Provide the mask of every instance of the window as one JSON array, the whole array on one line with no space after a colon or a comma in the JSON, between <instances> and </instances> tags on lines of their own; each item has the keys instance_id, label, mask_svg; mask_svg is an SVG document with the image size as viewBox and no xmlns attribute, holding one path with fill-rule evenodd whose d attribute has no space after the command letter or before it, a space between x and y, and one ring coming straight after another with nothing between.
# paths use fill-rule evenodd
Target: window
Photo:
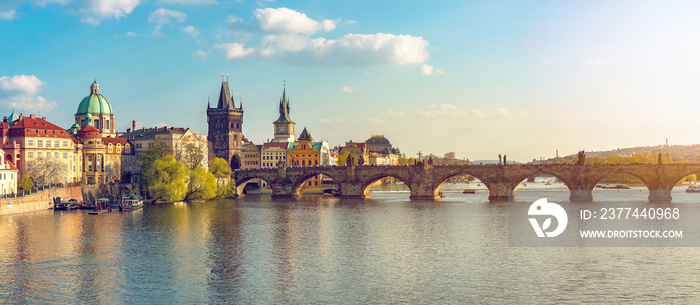
<instances>
[{"instance_id":1,"label":"window","mask_svg":"<svg viewBox=\"0 0 700 305\"><path fill-rule=\"evenodd\" d=\"M51 147L51 142L52 141L48 140L46 142L46 147Z\"/></svg>"},{"instance_id":2,"label":"window","mask_svg":"<svg viewBox=\"0 0 700 305\"><path fill-rule=\"evenodd\" d=\"M34 156L34 152L28 152L28 158L33 158Z\"/></svg>"},{"instance_id":3,"label":"window","mask_svg":"<svg viewBox=\"0 0 700 305\"><path fill-rule=\"evenodd\" d=\"M68 142L67 141L63 141L63 145L64 149L66 147L68 147Z\"/></svg>"},{"instance_id":4,"label":"window","mask_svg":"<svg viewBox=\"0 0 700 305\"><path fill-rule=\"evenodd\" d=\"M43 141L41 140L37 140L37 147L43 147Z\"/></svg>"},{"instance_id":5,"label":"window","mask_svg":"<svg viewBox=\"0 0 700 305\"><path fill-rule=\"evenodd\" d=\"M42 152L37 152L37 157L40 157L38 158L42 157Z\"/></svg>"},{"instance_id":6,"label":"window","mask_svg":"<svg viewBox=\"0 0 700 305\"><path fill-rule=\"evenodd\" d=\"M59 141L55 141L54 144L55 147L59 147Z\"/></svg>"},{"instance_id":7,"label":"window","mask_svg":"<svg viewBox=\"0 0 700 305\"><path fill-rule=\"evenodd\" d=\"M27 143L28 146L32 146L34 145L34 141L35 140L29 139Z\"/></svg>"},{"instance_id":8,"label":"window","mask_svg":"<svg viewBox=\"0 0 700 305\"><path fill-rule=\"evenodd\" d=\"M66 152L63 153L63 158L66 159L68 158L68 153Z\"/></svg>"},{"instance_id":9,"label":"window","mask_svg":"<svg viewBox=\"0 0 700 305\"><path fill-rule=\"evenodd\" d=\"M54 156L55 158L59 158L59 152L55 152Z\"/></svg>"}]
</instances>

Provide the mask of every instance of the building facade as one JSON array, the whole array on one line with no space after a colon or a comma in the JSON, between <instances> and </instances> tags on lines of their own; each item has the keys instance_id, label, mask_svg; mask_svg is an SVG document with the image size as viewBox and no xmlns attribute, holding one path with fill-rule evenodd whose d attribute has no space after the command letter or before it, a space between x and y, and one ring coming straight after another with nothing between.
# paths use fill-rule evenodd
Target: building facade
<instances>
[{"instance_id":1,"label":"building facade","mask_svg":"<svg viewBox=\"0 0 700 305\"><path fill-rule=\"evenodd\" d=\"M290 118L290 111L289 100L286 94L286 86L283 90L283 95L280 100L279 105L279 116L277 120L273 122L274 132L274 137L272 142L285 142L290 143L295 141L295 123Z\"/></svg>"},{"instance_id":2,"label":"building facade","mask_svg":"<svg viewBox=\"0 0 700 305\"><path fill-rule=\"evenodd\" d=\"M243 113L242 103L239 108L236 108L230 92L228 81L222 81L222 83L217 106L213 108L208 104L207 111L208 133L208 158L213 160L213 158L222 158L228 161L232 169L237 169L241 167L241 158L243 138L242 129L244 111Z\"/></svg>"},{"instance_id":3,"label":"building facade","mask_svg":"<svg viewBox=\"0 0 700 305\"><path fill-rule=\"evenodd\" d=\"M9 194L13 194L17 192L17 183L18 169L9 161L5 160L5 152L0 148L0 195Z\"/></svg>"}]
</instances>

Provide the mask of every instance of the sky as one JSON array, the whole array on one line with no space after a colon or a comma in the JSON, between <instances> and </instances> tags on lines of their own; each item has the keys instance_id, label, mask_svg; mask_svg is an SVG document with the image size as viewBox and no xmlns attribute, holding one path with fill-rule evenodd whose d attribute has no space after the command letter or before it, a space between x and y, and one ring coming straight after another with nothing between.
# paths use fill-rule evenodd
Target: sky
<instances>
[{"instance_id":1,"label":"sky","mask_svg":"<svg viewBox=\"0 0 700 305\"><path fill-rule=\"evenodd\" d=\"M207 135L206 110L208 100L217 101L223 73L228 80L236 105L244 104L243 135L258 145L273 138L273 122L278 116L278 103L285 86L298 136L305 126L315 140L325 140L335 147L349 141L362 141L381 133L410 158L419 153L441 155L450 152L471 160L496 159L499 153L521 162L578 152L664 144L681 145L700 143L697 127L700 110L700 3L696 1L361 1L133 0L1 0L0 5L0 112L7 117L14 107L19 114L34 113L66 129L71 126L79 103L88 93L94 77L114 109L117 130L125 131L135 121L138 128L158 126L190 127L195 133Z\"/></svg>"}]
</instances>

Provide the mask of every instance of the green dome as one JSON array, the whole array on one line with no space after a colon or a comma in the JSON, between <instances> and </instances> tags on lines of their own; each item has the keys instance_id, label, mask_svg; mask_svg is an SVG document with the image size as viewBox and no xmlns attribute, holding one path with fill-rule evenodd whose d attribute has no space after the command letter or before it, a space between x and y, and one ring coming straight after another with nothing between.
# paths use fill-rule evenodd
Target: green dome
<instances>
[{"instance_id":1,"label":"green dome","mask_svg":"<svg viewBox=\"0 0 700 305\"><path fill-rule=\"evenodd\" d=\"M78 107L76 115L87 114L87 113L98 114L104 114L113 115L112 107L106 98L100 94L90 94L83 99L80 103Z\"/></svg>"},{"instance_id":2,"label":"green dome","mask_svg":"<svg viewBox=\"0 0 700 305\"><path fill-rule=\"evenodd\" d=\"M83 98L79 105L77 110L76 115L83 115L89 113L96 114L109 115L113 115L112 107L106 98L100 94L100 87L95 80L90 87L90 94Z\"/></svg>"},{"instance_id":3,"label":"green dome","mask_svg":"<svg viewBox=\"0 0 700 305\"><path fill-rule=\"evenodd\" d=\"M19 119L19 117L14 111L14 107L13 105L13 110L9 117L8 118L8 123L10 123L18 119Z\"/></svg>"}]
</instances>

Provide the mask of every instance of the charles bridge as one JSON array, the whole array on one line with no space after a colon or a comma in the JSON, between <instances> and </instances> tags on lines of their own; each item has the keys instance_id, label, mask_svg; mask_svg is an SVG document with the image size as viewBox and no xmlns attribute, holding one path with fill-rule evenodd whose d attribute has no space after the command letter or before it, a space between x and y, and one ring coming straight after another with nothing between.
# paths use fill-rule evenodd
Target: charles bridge
<instances>
[{"instance_id":1,"label":"charles bridge","mask_svg":"<svg viewBox=\"0 0 700 305\"><path fill-rule=\"evenodd\" d=\"M345 198L368 198L370 186L375 182L386 177L392 177L404 183L410 190L410 198L417 200L434 200L439 197L440 186L451 177L461 175L471 175L480 180L489 190L489 200L494 201L514 200L516 196L516 189L521 182L529 177L544 174L555 176L567 186L570 192L570 201L583 202L593 201L593 189L601 180L612 174L625 173L639 178L649 190L649 202L671 202L671 189L683 178L691 174L700 173L700 164L585 164L513 165L429 165L420 162L416 165L404 166L328 166L306 167L283 167L264 169L237 170L231 175L236 183L238 194L243 194L244 185L252 179L263 179L271 187L273 198L298 198L302 193L302 186L307 179L320 174L330 177L337 184L339 195Z\"/></svg>"}]
</instances>

